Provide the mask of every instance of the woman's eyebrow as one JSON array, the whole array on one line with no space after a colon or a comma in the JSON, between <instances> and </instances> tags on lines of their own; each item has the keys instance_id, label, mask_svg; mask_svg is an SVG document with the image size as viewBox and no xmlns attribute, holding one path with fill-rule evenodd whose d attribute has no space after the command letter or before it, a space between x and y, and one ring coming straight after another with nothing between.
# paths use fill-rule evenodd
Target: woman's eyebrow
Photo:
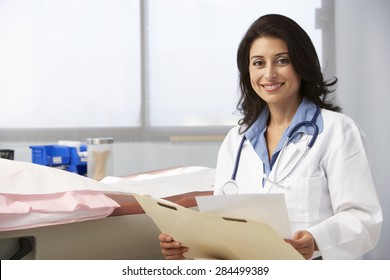
<instances>
[{"instance_id":1,"label":"woman's eyebrow","mask_svg":"<svg viewBox=\"0 0 390 280\"><path fill-rule=\"evenodd\" d=\"M259 55L254 55L249 59L251 60L261 58L265 58L263 56Z\"/></svg>"},{"instance_id":2,"label":"woman's eyebrow","mask_svg":"<svg viewBox=\"0 0 390 280\"><path fill-rule=\"evenodd\" d=\"M287 55L285 54L289 55L289 53L287 52L282 52L277 54L274 56Z\"/></svg>"},{"instance_id":3,"label":"woman's eyebrow","mask_svg":"<svg viewBox=\"0 0 390 280\"><path fill-rule=\"evenodd\" d=\"M274 55L274 57L276 57L284 55L289 55L289 53L287 52L281 52ZM264 56L260 55L254 55L249 59L251 60L259 58L264 58Z\"/></svg>"}]
</instances>

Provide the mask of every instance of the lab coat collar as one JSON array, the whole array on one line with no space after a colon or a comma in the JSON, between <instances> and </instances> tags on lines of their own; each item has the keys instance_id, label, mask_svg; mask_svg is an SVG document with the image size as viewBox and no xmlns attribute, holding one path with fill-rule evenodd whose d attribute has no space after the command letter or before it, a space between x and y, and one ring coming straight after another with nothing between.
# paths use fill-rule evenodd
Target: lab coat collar
<instances>
[{"instance_id":1,"label":"lab coat collar","mask_svg":"<svg viewBox=\"0 0 390 280\"><path fill-rule=\"evenodd\" d=\"M287 135L294 126L301 122L306 121L311 121L317 109L317 105L309 101L305 98L304 98L298 108L291 122L289 127L285 130L285 135ZM320 113L315 122L318 127L319 131L319 133L321 133L323 129L323 119L320 111ZM304 126L298 130L308 134L311 135L313 134L313 129L309 126Z\"/></svg>"}]
</instances>

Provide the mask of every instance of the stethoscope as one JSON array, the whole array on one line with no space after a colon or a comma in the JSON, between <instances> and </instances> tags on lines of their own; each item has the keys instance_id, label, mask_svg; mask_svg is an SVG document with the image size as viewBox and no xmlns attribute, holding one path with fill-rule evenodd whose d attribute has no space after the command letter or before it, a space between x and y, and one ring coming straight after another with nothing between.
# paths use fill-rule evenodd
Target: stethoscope
<instances>
[{"instance_id":1,"label":"stethoscope","mask_svg":"<svg viewBox=\"0 0 390 280\"><path fill-rule=\"evenodd\" d=\"M275 169L273 181L267 176L263 176L267 181L274 185L278 185L284 181L288 177L292 174L306 156L307 154L314 144L316 140L319 133L319 129L315 122L320 112L320 107L318 107L311 121L303 121L295 125L289 132L280 152L279 157L275 165ZM285 151L287 146L297 135L307 133L298 130L305 126L310 126L314 129L313 134L311 139L307 142L305 151L292 168L286 175L277 180L279 164L282 160ZM241 154L243 147L244 143L246 140L246 136L244 135L240 143L236 156L233 172L230 180L223 185L223 194L238 194L238 187L236 181L236 177L239 165Z\"/></svg>"}]
</instances>

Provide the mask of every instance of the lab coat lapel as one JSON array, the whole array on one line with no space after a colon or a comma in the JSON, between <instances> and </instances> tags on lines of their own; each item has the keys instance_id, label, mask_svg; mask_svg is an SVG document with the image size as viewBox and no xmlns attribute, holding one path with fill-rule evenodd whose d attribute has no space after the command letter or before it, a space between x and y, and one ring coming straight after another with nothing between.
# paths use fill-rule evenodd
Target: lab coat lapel
<instances>
[{"instance_id":1,"label":"lab coat lapel","mask_svg":"<svg viewBox=\"0 0 390 280\"><path fill-rule=\"evenodd\" d=\"M298 160L300 155L300 154L304 152L300 150L304 147L306 142L306 141L302 139L294 143L290 143L285 149L284 152L282 151L279 152L279 155L273 167L270 178L273 180L274 176L275 176L275 172L277 172L275 180L278 181L280 180L288 174L294 167L294 166Z\"/></svg>"},{"instance_id":2,"label":"lab coat lapel","mask_svg":"<svg viewBox=\"0 0 390 280\"><path fill-rule=\"evenodd\" d=\"M280 151L278 156L268 177L272 181L266 180L264 188L266 193L270 193L279 192L280 189L275 187L273 182L278 182L285 177L292 168L293 168L291 159L296 157L297 154L299 154L299 150L294 143L287 145L284 151L282 157L281 156L282 151ZM277 184L278 187L281 187L282 185Z\"/></svg>"},{"instance_id":3,"label":"lab coat lapel","mask_svg":"<svg viewBox=\"0 0 390 280\"><path fill-rule=\"evenodd\" d=\"M287 168L289 170L291 170L293 163L294 165L294 160L299 153L299 150L296 143L290 143L286 148L281 158L281 156L282 150L279 154L278 161L281 161L279 162L278 173L279 173L278 176L282 175L286 172L283 171Z\"/></svg>"}]
</instances>

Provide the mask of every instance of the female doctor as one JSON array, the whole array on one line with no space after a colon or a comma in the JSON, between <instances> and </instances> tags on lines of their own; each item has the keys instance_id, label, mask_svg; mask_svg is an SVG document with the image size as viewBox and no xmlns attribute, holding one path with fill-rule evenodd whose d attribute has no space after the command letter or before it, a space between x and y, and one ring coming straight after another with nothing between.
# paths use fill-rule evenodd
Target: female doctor
<instances>
[{"instance_id":1,"label":"female doctor","mask_svg":"<svg viewBox=\"0 0 390 280\"><path fill-rule=\"evenodd\" d=\"M241 97L237 107L244 115L239 124L230 131L221 145L218 157L216 178L214 195L260 193L284 193L293 235L291 239L286 240L307 259L356 259L374 248L379 238L382 221L382 214L371 175L361 132L352 119L340 113L340 108L331 102L328 95L338 79L328 82L324 80L315 48L305 31L291 19L280 15L266 15L261 17L252 24L239 45L237 57ZM184 259L184 253L191 249L183 246L166 233L161 233L159 237L162 254L168 259Z\"/></svg>"}]
</instances>

